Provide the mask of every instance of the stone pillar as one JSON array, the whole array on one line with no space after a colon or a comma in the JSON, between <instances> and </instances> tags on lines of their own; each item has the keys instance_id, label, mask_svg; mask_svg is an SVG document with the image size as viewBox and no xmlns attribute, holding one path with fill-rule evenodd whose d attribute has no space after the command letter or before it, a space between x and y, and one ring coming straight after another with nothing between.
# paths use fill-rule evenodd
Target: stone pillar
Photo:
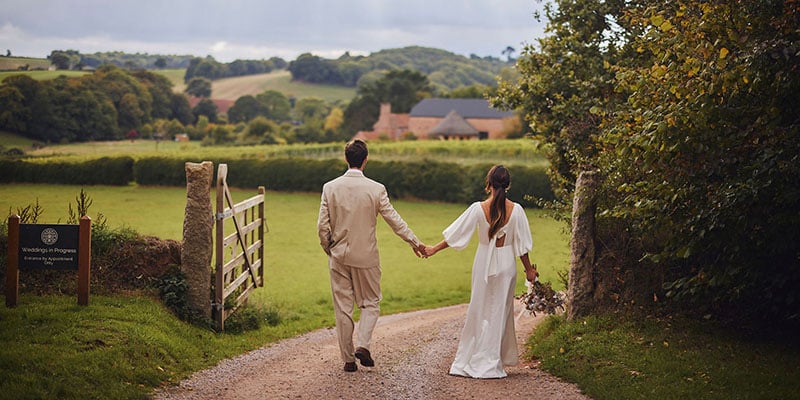
<instances>
[{"instance_id":1,"label":"stone pillar","mask_svg":"<svg viewBox=\"0 0 800 400\"><path fill-rule=\"evenodd\" d=\"M181 257L181 269L186 279L188 286L188 304L191 310L200 315L211 318L211 265L213 249L212 237L214 222L210 195L211 185L213 178L213 163L209 161L199 163L185 162L187 186L187 199L183 229L183 239Z\"/></svg>"},{"instance_id":2,"label":"stone pillar","mask_svg":"<svg viewBox=\"0 0 800 400\"><path fill-rule=\"evenodd\" d=\"M596 227L595 222L596 200L596 193L599 182L599 171L582 171L577 179L573 203L572 220L572 233L570 245L571 249L568 294L567 318L571 320L575 318L587 315L593 310L594 304L596 257Z\"/></svg>"}]
</instances>

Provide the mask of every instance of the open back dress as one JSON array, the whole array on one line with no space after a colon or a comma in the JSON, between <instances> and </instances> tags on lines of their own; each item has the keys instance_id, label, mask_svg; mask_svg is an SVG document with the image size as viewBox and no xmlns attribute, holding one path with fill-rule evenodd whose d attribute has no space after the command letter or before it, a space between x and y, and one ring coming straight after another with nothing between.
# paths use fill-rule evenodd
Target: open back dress
<instances>
[{"instance_id":1,"label":"open back dress","mask_svg":"<svg viewBox=\"0 0 800 400\"><path fill-rule=\"evenodd\" d=\"M442 233L448 246L458 250L467 247L477 227L479 244L473 261L471 284L471 297L456 356L450 368L450 374L476 378L501 378L507 376L503 366L518 364L518 355L513 316L513 304L517 273L516 259L532 250L532 237L524 209L515 202L508 221L491 239L488 235L490 226L480 202L474 202ZM496 246L497 240L505 237L502 248Z\"/></svg>"}]
</instances>

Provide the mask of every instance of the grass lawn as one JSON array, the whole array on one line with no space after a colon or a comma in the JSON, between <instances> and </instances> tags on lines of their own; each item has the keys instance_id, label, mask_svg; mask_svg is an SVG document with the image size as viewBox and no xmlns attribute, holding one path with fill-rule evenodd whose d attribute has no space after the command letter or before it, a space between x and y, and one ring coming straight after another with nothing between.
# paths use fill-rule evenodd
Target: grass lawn
<instances>
[{"instance_id":1,"label":"grass lawn","mask_svg":"<svg viewBox=\"0 0 800 400\"><path fill-rule=\"evenodd\" d=\"M325 254L320 250L316 230L316 221L319 204L319 194L294 194L267 192L265 212L269 229L266 238L265 290L256 291L254 301L278 307L282 313L303 319L313 317L316 321L301 329L333 325ZM448 250L432 259L417 259L408 245L394 235L385 223L379 223L378 232L383 270L384 297L383 310L388 313L456 304L468 301L471 263L477 240L468 249L461 251ZM131 227L143 234L181 241L183 216L185 205L185 189L156 187L116 187L98 186L84 188L93 201L89 216L95 218L101 212L113 227ZM568 256L567 238L560 224L550 218L542 210L527 210L535 243L532 259L539 267L542 280L552 282L555 288L563 288L557 273L567 268ZM16 208L39 202L45 211L39 223L56 223L65 221L69 203L73 203L81 188L74 186L19 184L0 186L0 208L13 212ZM466 205L400 201L393 201L394 205L422 241L432 243L441 241L441 231L461 213ZM236 201L255 195L254 191L233 191ZM525 290L521 272L517 292Z\"/></svg>"},{"instance_id":2,"label":"grass lawn","mask_svg":"<svg viewBox=\"0 0 800 400\"><path fill-rule=\"evenodd\" d=\"M764 326L764 332L752 332L748 335L717 326L711 322L702 323L677 317L664 317L618 314L589 317L568 322L561 317L549 317L535 332L528 342L529 352L541 361L541 368L577 385L594 400L641 399L679 400L684 399L799 399L798 386L800 382L800 352L796 339L778 338Z\"/></svg>"},{"instance_id":3,"label":"grass lawn","mask_svg":"<svg viewBox=\"0 0 800 400\"><path fill-rule=\"evenodd\" d=\"M154 387L176 381L217 362L283 338L334 325L325 256L318 247L315 231L318 193L266 193L266 214L270 230L266 236L266 286L256 291L250 304L278 311L282 323L239 334L219 334L175 320L158 301L148 296L92 296L89 307L78 307L74 296L35 296L23 293L16 309L0 308L0 342L14 344L0 349L0 398L144 398ZM800 380L800 352L796 346L765 339L746 338L706 323L680 319L608 315L567 322L558 317L548 318L529 340L530 353L540 360L542 368L580 386L592 399L797 399L797 384ZM415 258L409 247L380 223L378 232L383 266L384 314L468 302L470 270L475 244L461 252L448 250L428 260ZM84 187L94 200L90 217L102 212L113 226L130 226L145 234L180 240L185 188L129 187ZM556 272L567 267L568 252L563 227L540 211L527 210L534 238L533 260L538 263L544 279L561 288ZM37 199L46 212L40 222L56 222L65 218L68 203L74 201L80 186L30 185L0 185L0 206L7 210L33 203ZM438 241L442 231L467 205L394 201L396 207L423 241ZM251 196L254 192L237 190L234 194L236 201ZM517 293L522 291L521 274Z\"/></svg>"},{"instance_id":4,"label":"grass lawn","mask_svg":"<svg viewBox=\"0 0 800 400\"><path fill-rule=\"evenodd\" d=\"M75 297L41 297L22 295L17 308L0 310L0 341L19 344L0 350L0 393L20 393L19 398L79 398L90 392L101 398L135 398L166 381L178 379L227 357L311 330L334 325L326 257L319 247L315 228L320 196L315 193L282 193L268 192L266 196L266 216L270 230L266 235L265 288L256 290L250 301L251 306L276 309L282 320L280 324L237 335L220 335L176 321L158 302L144 297L92 297L88 308L77 307ZM477 240L465 251L447 250L431 259L417 259L408 245L394 235L386 224L381 222L378 231L383 271L383 292L382 313L387 314L468 302L471 263ZM101 212L112 226L129 226L144 234L181 240L185 188L123 187L84 187L93 201L89 215L93 218ZM0 186L0 208L7 210L37 202L46 210L39 223L55 223L66 219L68 204L74 200L81 188L76 186L17 184ZM559 224L538 210L527 210L535 242L533 260L538 263L544 280L551 280L558 287L557 271L567 267L567 240ZM463 211L466 205L394 200L394 205L422 240L433 243L440 240L442 230ZM234 190L236 201L252 196L256 192ZM524 276L520 273L517 292L522 293Z\"/></svg>"}]
</instances>

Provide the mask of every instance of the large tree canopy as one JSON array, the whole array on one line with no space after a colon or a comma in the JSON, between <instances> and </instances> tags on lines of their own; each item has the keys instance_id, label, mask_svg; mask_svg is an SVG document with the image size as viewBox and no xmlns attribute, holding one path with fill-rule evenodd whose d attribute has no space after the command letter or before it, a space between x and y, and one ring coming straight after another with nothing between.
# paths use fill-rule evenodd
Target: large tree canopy
<instances>
[{"instance_id":1,"label":"large tree canopy","mask_svg":"<svg viewBox=\"0 0 800 400\"><path fill-rule=\"evenodd\" d=\"M63 76L52 80L36 81L25 75L13 75L3 80L0 89L0 129L12 131L30 138L52 143L76 141L119 139L131 129L139 130L145 125L156 119L177 119L186 124L194 120L186 96L172 93L172 83L162 76L145 71L129 72L110 65L103 65L92 74L71 78Z\"/></svg>"},{"instance_id":2,"label":"large tree canopy","mask_svg":"<svg viewBox=\"0 0 800 400\"><path fill-rule=\"evenodd\" d=\"M800 310L794 289L800 286L800 212L800 155L800 10L794 2L774 0L723 0L639 1L562 0L546 10L549 21L548 34L537 47L527 46L517 63L521 80L502 83L495 104L522 107L533 129L552 150L553 171L563 203L570 203L573 182L579 170L598 169L605 178L599 199L600 239L615 263L648 270L652 277L664 274L666 294L691 301L709 311L733 310L747 314L798 320Z\"/></svg>"}]
</instances>

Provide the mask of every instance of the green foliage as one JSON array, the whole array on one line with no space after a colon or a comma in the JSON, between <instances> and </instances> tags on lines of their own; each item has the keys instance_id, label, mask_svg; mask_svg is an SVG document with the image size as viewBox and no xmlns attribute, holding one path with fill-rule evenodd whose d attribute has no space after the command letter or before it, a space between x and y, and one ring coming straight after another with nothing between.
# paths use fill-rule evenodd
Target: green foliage
<instances>
[{"instance_id":1,"label":"green foliage","mask_svg":"<svg viewBox=\"0 0 800 400\"><path fill-rule=\"evenodd\" d=\"M282 320L277 309L271 307L244 305L238 309L229 318L225 320L225 332L229 334L240 334L249 331L253 331L257 330L263 326L276 326L280 324Z\"/></svg>"},{"instance_id":2,"label":"green foliage","mask_svg":"<svg viewBox=\"0 0 800 400\"><path fill-rule=\"evenodd\" d=\"M523 108L535 132L549 145L553 176L559 200L569 208L576 176L584 169L599 169L606 179L597 199L601 225L618 226L631 241L623 243L619 236L600 237L611 251L603 258L630 268L652 268L652 278L667 280L666 293L688 301L697 311L751 318L773 317L798 321L800 307L792 288L800 286L800 223L800 192L794 182L800 180L797 109L800 101L798 9L789 3L770 1L721 1L635 2L586 0L564 1L547 8L549 35L540 41L539 48L527 47L516 63L522 77L501 84L494 104ZM599 229L610 234L620 229Z\"/></svg>"},{"instance_id":3,"label":"green foliage","mask_svg":"<svg viewBox=\"0 0 800 400\"><path fill-rule=\"evenodd\" d=\"M674 265L669 293L700 304L706 303L705 312L739 313L751 318L777 317L799 320L800 307L791 288L800 286L800 253L796 244L800 238L800 191L795 183L800 179L798 163L800 124L795 117L800 83L796 73L800 46L799 13L792 8L774 8L774 2L758 1L745 4L737 2L703 3L699 8L690 2L679 2L670 6L652 7L631 14L631 21L647 32L633 44L654 59L654 65L619 69L620 85L631 93L627 107L616 114L604 142L613 150L602 159L609 172L609 186L618 202L608 211L635 221L642 231L663 232L664 246L653 253L653 259ZM748 31L746 35L731 33Z\"/></svg>"},{"instance_id":4,"label":"green foliage","mask_svg":"<svg viewBox=\"0 0 800 400\"><path fill-rule=\"evenodd\" d=\"M67 184L92 185L126 185L133 180L133 166L134 160L130 157L103 157L86 161L77 162L59 161L54 160L42 162L37 162L25 160L0 160L0 182L62 183Z\"/></svg>"},{"instance_id":5,"label":"green foliage","mask_svg":"<svg viewBox=\"0 0 800 400\"><path fill-rule=\"evenodd\" d=\"M462 86L479 85L495 85L495 78L508 64L497 59L473 57L468 58L442 50L415 46L385 50L373 53L365 57L353 57L346 53L338 59L330 60L308 53L303 54L289 64L288 70L292 73L293 79L300 81L350 86L360 85L374 81L373 74L382 74L391 70L409 70L428 76L433 86L442 91L454 89Z\"/></svg>"},{"instance_id":6,"label":"green foliage","mask_svg":"<svg viewBox=\"0 0 800 400\"><path fill-rule=\"evenodd\" d=\"M118 139L131 130L140 130L142 126L158 118L177 119L185 124L193 121L185 96L176 97L172 90L172 83L162 76L143 71L130 72L105 64L93 73L70 78L63 76L43 81L37 81L26 75L16 75L5 78L0 86L0 104L6 112L0 113L0 129L6 129L27 137L49 143Z\"/></svg>"},{"instance_id":7,"label":"green foliage","mask_svg":"<svg viewBox=\"0 0 800 400\"><path fill-rule=\"evenodd\" d=\"M277 57L273 57L267 60L244 60L238 59L230 63L220 63L210 56L205 58L194 57L190 60L184 76L184 81L189 82L195 78L203 78L212 80L229 77L259 74L267 73L275 69L282 69L286 67L286 61Z\"/></svg>"},{"instance_id":8,"label":"green foliage","mask_svg":"<svg viewBox=\"0 0 800 400\"><path fill-rule=\"evenodd\" d=\"M167 308L171 310L177 317L183 320L189 320L192 315L192 310L189 306L188 301L188 293L189 287L184 275L179 268L174 268L171 272L164 275L156 284L159 294L161 300Z\"/></svg>"},{"instance_id":9,"label":"green foliage","mask_svg":"<svg viewBox=\"0 0 800 400\"><path fill-rule=\"evenodd\" d=\"M212 87L210 79L199 77L195 77L188 81L187 86L185 90L186 93L192 96L199 97L207 98L211 96L212 91Z\"/></svg>"},{"instance_id":10,"label":"green foliage","mask_svg":"<svg viewBox=\"0 0 800 400\"><path fill-rule=\"evenodd\" d=\"M155 157L147 157L137 161L133 167L133 175L136 182L141 185L185 186L186 182L185 169L185 161L177 158Z\"/></svg>"},{"instance_id":11,"label":"green foliage","mask_svg":"<svg viewBox=\"0 0 800 400\"><path fill-rule=\"evenodd\" d=\"M207 98L203 98L192 110L192 114L194 115L195 119L199 119L201 116L205 116L209 122L214 123L218 122L218 108L215 103L211 100Z\"/></svg>"}]
</instances>

